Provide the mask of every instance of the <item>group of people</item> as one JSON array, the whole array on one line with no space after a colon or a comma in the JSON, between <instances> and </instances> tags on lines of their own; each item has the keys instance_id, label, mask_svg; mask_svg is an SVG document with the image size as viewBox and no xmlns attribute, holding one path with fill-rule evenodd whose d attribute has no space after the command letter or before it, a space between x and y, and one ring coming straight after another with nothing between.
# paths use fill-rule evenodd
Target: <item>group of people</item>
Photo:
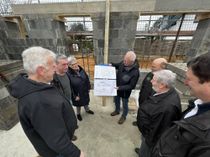
<instances>
[{"instance_id":1,"label":"group of people","mask_svg":"<svg viewBox=\"0 0 210 157\"><path fill-rule=\"evenodd\" d=\"M135 148L136 153L141 157L205 157L210 156L210 87L210 53L206 53L190 60L187 64L188 69L186 73L186 77L185 84L188 86L191 93L197 99L191 100L190 99L188 108L182 112L181 101L178 93L175 88L176 74L169 70L165 69L167 62L165 58L158 58L152 61L151 72L149 72L143 80L141 89L139 95L139 107L137 115L137 121L133 121L133 125L138 126L142 136L140 148ZM135 53L132 51L128 51L125 55L123 61L117 64L113 63L111 64L117 68L117 95L115 98L115 110L111 113L111 117L120 114L120 97L122 100L123 108L123 112L118 122L119 124L123 124L126 119L128 111L128 102L131 92L135 87L139 77L139 68Z\"/></svg>"},{"instance_id":2,"label":"group of people","mask_svg":"<svg viewBox=\"0 0 210 157\"><path fill-rule=\"evenodd\" d=\"M53 52L47 49L40 47L31 47L22 52L22 56L24 69L27 73L22 73L9 83L8 90L12 96L19 99L18 104L18 111L20 122L25 133L40 156L45 157L84 157L84 154L72 141L78 138L73 134L78 127L77 120L82 120L81 111L81 107L84 106L85 110L88 114L95 114L88 106L90 100L89 96L90 84L89 77L82 68L78 65L77 60L73 57L68 58L64 55L57 55ZM76 106L77 110L77 119L74 111L72 105Z\"/></svg>"},{"instance_id":3,"label":"group of people","mask_svg":"<svg viewBox=\"0 0 210 157\"><path fill-rule=\"evenodd\" d=\"M71 141L75 139L74 132L78 128L77 119L82 121L81 110L82 105L88 114L95 114L88 106L90 99L89 95L90 87L90 82L88 76L82 68L77 62L76 58L72 56L68 58L64 55L58 55L47 49L40 47L32 47L25 50L22 54L24 68L26 72L19 75L9 83L8 90L12 96L18 98L18 111L20 122L25 133L40 156L45 157L85 157L84 153ZM140 148L134 149L140 157L205 157L210 156L210 58L210 54L206 53L195 58L188 62L185 82L191 93L196 99L189 102L189 108L182 113L180 97L175 88L176 73L166 69L167 61L163 58L156 59L152 62L151 71L146 76L143 81L139 95L139 106L137 116L137 120L132 124L138 127L142 135L141 140L142 142ZM115 105L115 109L111 114L112 117L120 114L120 103L122 98L123 112L118 122L120 125L125 122L128 111L128 103L131 92L135 87L139 78L139 67L136 55L133 51L128 51L125 55L123 61L119 63L112 63L112 66L116 67L117 71L117 95L114 99ZM72 105L77 106L75 115Z\"/></svg>"}]
</instances>

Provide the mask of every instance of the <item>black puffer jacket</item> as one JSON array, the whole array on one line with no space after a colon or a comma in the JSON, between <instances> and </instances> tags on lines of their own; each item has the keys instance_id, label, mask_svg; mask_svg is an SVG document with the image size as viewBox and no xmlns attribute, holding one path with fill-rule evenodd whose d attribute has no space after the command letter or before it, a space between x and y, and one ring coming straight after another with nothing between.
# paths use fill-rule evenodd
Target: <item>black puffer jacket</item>
<instances>
[{"instance_id":1,"label":"black puffer jacket","mask_svg":"<svg viewBox=\"0 0 210 157\"><path fill-rule=\"evenodd\" d=\"M153 147L163 132L167 129L172 126L173 121L178 120L181 118L181 106L180 99L178 94L174 88L171 88L168 92L155 96L151 96L145 101L140 106L138 110L137 119L137 124L141 132L145 139L145 142L149 145L147 146Z\"/></svg>"},{"instance_id":2,"label":"black puffer jacket","mask_svg":"<svg viewBox=\"0 0 210 157\"><path fill-rule=\"evenodd\" d=\"M163 134L160 139L157 143L153 150L152 155L152 157L209 157L210 155L210 103L205 103L207 104L202 104L203 111L206 111L204 112L200 112L200 114L184 119L175 122L175 125L174 125Z\"/></svg>"},{"instance_id":3,"label":"black puffer jacket","mask_svg":"<svg viewBox=\"0 0 210 157\"><path fill-rule=\"evenodd\" d=\"M137 61L137 59L134 64L131 67L127 68L124 66L123 61L119 63L112 63L113 66L118 70L117 73L117 87L119 87L119 89L117 91L117 95L123 98L129 98L129 97L131 93L132 89L134 89L136 85L139 78L139 65Z\"/></svg>"},{"instance_id":4,"label":"black puffer jacket","mask_svg":"<svg viewBox=\"0 0 210 157\"><path fill-rule=\"evenodd\" d=\"M25 133L33 145L36 150L41 156L46 157L56 157L59 153L65 157L80 157L80 151L71 141L71 139L77 126L77 121L73 109L68 100L61 95L56 88L51 85L43 83L39 83L28 79L26 74L20 74L13 80L12 80L8 86L8 89L11 95L18 99L18 111L20 122L22 126Z\"/></svg>"},{"instance_id":5,"label":"black puffer jacket","mask_svg":"<svg viewBox=\"0 0 210 157\"><path fill-rule=\"evenodd\" d=\"M152 90L152 85L151 81L153 78L153 73L151 72L149 72L145 77L142 83L141 89L139 95L139 100L138 98L139 104L140 106L144 101L148 99L148 97L152 95L154 92L153 88Z\"/></svg>"},{"instance_id":6,"label":"black puffer jacket","mask_svg":"<svg viewBox=\"0 0 210 157\"><path fill-rule=\"evenodd\" d=\"M75 106L80 106L89 105L90 98L89 97L90 83L89 78L85 71L84 71L82 67L79 66L79 74L77 74L74 70L69 67L68 72L67 71L71 84L71 85L73 92L73 97L72 97L74 107ZM76 96L79 96L80 98L80 100L79 101L75 101Z\"/></svg>"}]
</instances>

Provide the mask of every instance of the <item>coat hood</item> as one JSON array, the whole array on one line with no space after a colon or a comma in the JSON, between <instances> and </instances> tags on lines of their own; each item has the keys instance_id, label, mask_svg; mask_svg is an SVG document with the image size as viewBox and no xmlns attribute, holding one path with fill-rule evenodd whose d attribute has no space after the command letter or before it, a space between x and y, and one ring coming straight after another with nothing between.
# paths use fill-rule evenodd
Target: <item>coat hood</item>
<instances>
[{"instance_id":1,"label":"coat hood","mask_svg":"<svg viewBox=\"0 0 210 157\"><path fill-rule=\"evenodd\" d=\"M22 73L20 74L15 78L11 81L10 82L7 87L8 91L10 94L12 96L18 99L19 99L31 93L42 90L48 88L52 88L52 86L44 83L41 83L28 79L28 75L26 73Z\"/></svg>"}]
</instances>

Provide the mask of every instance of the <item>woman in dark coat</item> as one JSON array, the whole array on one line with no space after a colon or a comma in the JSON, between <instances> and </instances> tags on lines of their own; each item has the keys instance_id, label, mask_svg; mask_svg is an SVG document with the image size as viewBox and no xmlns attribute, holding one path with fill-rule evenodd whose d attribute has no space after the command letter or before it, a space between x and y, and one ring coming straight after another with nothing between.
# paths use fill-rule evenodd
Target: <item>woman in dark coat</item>
<instances>
[{"instance_id":1,"label":"woman in dark coat","mask_svg":"<svg viewBox=\"0 0 210 157\"><path fill-rule=\"evenodd\" d=\"M73 92L72 91L73 95L72 101L73 99L73 105L76 106L77 110L77 116L78 120L82 121L81 110L81 106L84 106L85 111L90 114L94 114L94 112L90 110L88 104L89 106L90 96L89 98L90 84L89 78L88 76L82 67L79 66L75 57L72 56L68 58L69 64L68 75L70 79L71 85Z\"/></svg>"}]
</instances>

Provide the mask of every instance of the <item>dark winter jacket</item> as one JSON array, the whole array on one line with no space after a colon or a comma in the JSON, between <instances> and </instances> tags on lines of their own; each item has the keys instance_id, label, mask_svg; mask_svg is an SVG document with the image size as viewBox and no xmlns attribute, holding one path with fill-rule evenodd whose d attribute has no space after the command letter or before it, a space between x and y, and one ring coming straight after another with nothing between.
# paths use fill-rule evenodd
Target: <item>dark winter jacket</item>
<instances>
[{"instance_id":1,"label":"dark winter jacket","mask_svg":"<svg viewBox=\"0 0 210 157\"><path fill-rule=\"evenodd\" d=\"M151 72L149 72L145 77L142 83L141 89L139 95L139 97L138 102L139 100L139 105L143 103L146 99L154 93L154 90L152 89L152 85L151 81L153 77L153 73Z\"/></svg>"},{"instance_id":2,"label":"dark winter jacket","mask_svg":"<svg viewBox=\"0 0 210 157\"><path fill-rule=\"evenodd\" d=\"M117 91L117 95L123 98L129 98L131 93L132 89L134 89L136 85L139 78L139 65L137 61L137 59L131 67L126 67L124 66L123 61L119 63L112 63L112 64L117 70L117 87L119 87Z\"/></svg>"},{"instance_id":3,"label":"dark winter jacket","mask_svg":"<svg viewBox=\"0 0 210 157\"><path fill-rule=\"evenodd\" d=\"M191 117L174 122L176 123L172 127L165 132L163 134L160 139L157 143L153 150L152 155L152 157L209 157L210 155L210 103L207 103L200 106L202 112L197 112L199 113Z\"/></svg>"},{"instance_id":4,"label":"dark winter jacket","mask_svg":"<svg viewBox=\"0 0 210 157\"><path fill-rule=\"evenodd\" d=\"M151 96L142 104L140 106L138 110L137 119L137 124L141 132L145 139L145 141L149 147L153 147L164 131L168 128L172 126L172 122L181 118L181 106L180 99L178 94L174 88L171 88L168 92L155 96Z\"/></svg>"},{"instance_id":5,"label":"dark winter jacket","mask_svg":"<svg viewBox=\"0 0 210 157\"><path fill-rule=\"evenodd\" d=\"M68 72L67 72L70 79L71 84L73 91L73 99L72 97L73 105L76 106L82 106L89 105L90 98L89 97L90 83L89 78L85 71L84 71L82 67L79 66L79 70L80 69L78 73L76 71L69 67ZM76 96L79 96L80 100L79 101L75 101Z\"/></svg>"},{"instance_id":6,"label":"dark winter jacket","mask_svg":"<svg viewBox=\"0 0 210 157\"><path fill-rule=\"evenodd\" d=\"M28 79L26 74L19 74L15 79L10 82L8 89L11 95L18 99L18 111L20 122L22 126L25 133L33 145L36 150L41 156L46 157L56 157L59 153L65 157L80 157L80 151L71 141L71 139L77 126L77 121L73 109L68 100L61 95L56 88L51 85L43 83L39 83Z\"/></svg>"}]
</instances>

